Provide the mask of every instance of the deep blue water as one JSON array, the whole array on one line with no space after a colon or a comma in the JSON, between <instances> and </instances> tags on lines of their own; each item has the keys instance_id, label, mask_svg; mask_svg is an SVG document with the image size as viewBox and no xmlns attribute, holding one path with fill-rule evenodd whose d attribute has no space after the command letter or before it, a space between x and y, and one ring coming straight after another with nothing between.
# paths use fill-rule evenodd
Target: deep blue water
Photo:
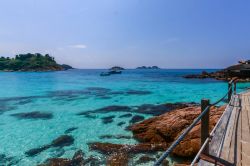
<instances>
[{"instance_id":1,"label":"deep blue water","mask_svg":"<svg viewBox=\"0 0 250 166\"><path fill-rule=\"evenodd\" d=\"M143 104L157 104L181 102L195 102L199 103L202 98L208 98L215 101L224 95L227 90L227 83L210 79L198 80L200 79L186 79L181 76L188 74L196 74L204 70L126 70L120 75L114 75L106 77L100 77L99 75L103 70L68 70L70 71L50 72L24 72L0 73L0 161L0 165L4 163L15 165L34 165L39 164L52 157L62 157L71 158L76 150L82 149L86 156L94 155L102 160L103 156L97 152L89 150L88 143L93 142L105 142L125 144L135 144L137 140L131 139L102 138L103 135L118 135L133 136L125 128L130 125L130 117L118 118L128 112L124 111L110 111L102 112L96 110L104 107L113 105L124 106L139 106ZM64 134L66 130L73 127L76 128L67 134L74 138L74 142L71 146L57 147L51 147L32 157L28 157L25 152L31 149L44 145L49 144L55 139ZM238 86L238 91L241 91L250 86L249 82ZM140 115L147 119L153 115L141 113L132 112L133 115ZM91 116L77 115L88 111L92 111ZM22 113L34 112L45 113L37 115L23 114ZM115 116L107 121L106 116ZM123 121L125 124L121 126L116 125ZM216 70L206 70L211 72Z\"/></svg>"}]
</instances>

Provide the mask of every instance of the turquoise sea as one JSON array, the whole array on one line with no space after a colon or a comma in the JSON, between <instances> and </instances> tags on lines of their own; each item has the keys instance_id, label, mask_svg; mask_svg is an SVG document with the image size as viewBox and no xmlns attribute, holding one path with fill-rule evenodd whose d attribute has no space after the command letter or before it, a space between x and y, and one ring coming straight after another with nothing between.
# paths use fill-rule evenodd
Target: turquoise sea
<instances>
[{"instance_id":1,"label":"turquoise sea","mask_svg":"<svg viewBox=\"0 0 250 166\"><path fill-rule=\"evenodd\" d=\"M56 157L71 158L78 149L83 150L86 158L92 155L101 160L104 158L100 153L90 150L87 143L96 142L106 142L124 144L135 144L138 142L131 137L132 133L125 129L130 124L131 116L118 117L125 114L139 115L148 118L154 116L151 114L144 114L143 111L139 112L132 112L125 109L121 110L104 110L109 106L126 106L133 107L140 106L144 104L156 104L183 102L195 102L199 103L201 99L205 97L215 101L224 95L227 90L227 83L210 79L199 80L197 79L186 79L181 76L199 73L204 70L126 70L121 74L113 75L106 77L98 76L103 70L76 70L53 72L13 72L9 73L5 72L0 72L0 165L17 165L24 166L35 165L43 163L46 159ZM28 156L24 153L31 149L50 144L51 142L65 133L72 136L75 139L72 145L60 147L50 147L33 156ZM241 91L250 86L250 83L238 84L238 91ZM105 137L105 135L110 135L115 136L119 135L126 136L125 138ZM135 160L139 156L135 156ZM83 114L87 112L90 114Z\"/></svg>"}]
</instances>

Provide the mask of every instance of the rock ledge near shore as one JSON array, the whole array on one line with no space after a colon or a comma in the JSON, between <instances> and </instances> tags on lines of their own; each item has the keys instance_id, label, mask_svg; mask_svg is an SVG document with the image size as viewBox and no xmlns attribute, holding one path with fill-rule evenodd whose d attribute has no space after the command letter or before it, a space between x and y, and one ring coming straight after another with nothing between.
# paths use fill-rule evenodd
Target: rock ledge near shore
<instances>
[{"instance_id":1,"label":"rock ledge near shore","mask_svg":"<svg viewBox=\"0 0 250 166\"><path fill-rule=\"evenodd\" d=\"M139 123L132 125L129 129L133 132L134 138L138 140L139 142L155 144L166 144L168 145L178 138L178 137L193 121L201 112L200 107L194 106L196 107L189 107L172 111L156 117L151 118ZM199 151L200 145L200 121L189 133L185 138L174 150L172 154L178 157L193 157ZM212 130L215 125L225 109L225 106L222 106L218 108L213 107L210 112L210 124L209 129Z\"/></svg>"}]
</instances>

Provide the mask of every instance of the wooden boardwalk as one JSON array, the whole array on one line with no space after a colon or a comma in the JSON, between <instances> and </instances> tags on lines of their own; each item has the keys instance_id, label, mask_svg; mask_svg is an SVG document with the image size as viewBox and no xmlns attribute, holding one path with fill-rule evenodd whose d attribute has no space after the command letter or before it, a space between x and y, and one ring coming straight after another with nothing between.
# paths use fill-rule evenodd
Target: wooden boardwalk
<instances>
[{"instance_id":1,"label":"wooden boardwalk","mask_svg":"<svg viewBox=\"0 0 250 166\"><path fill-rule=\"evenodd\" d=\"M200 166L229 165L246 166L250 166L250 90L245 92L237 95L233 95L231 100L222 116L220 121L219 121L211 140L209 144L209 155L203 155L205 154L200 155L201 160L199 160L198 165Z\"/></svg>"}]
</instances>

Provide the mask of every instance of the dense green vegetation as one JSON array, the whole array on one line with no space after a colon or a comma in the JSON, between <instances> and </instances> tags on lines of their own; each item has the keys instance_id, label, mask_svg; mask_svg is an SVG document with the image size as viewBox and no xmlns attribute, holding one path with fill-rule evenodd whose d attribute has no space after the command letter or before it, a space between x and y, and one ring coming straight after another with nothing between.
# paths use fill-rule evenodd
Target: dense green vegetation
<instances>
[{"instance_id":1,"label":"dense green vegetation","mask_svg":"<svg viewBox=\"0 0 250 166\"><path fill-rule=\"evenodd\" d=\"M5 71L48 71L63 70L71 68L70 66L66 65L60 65L56 63L55 59L48 54L43 55L39 53L31 54L32 53L28 53L26 54L20 54L15 56L15 58L3 57L0 58L0 70ZM63 67L66 66L67 66L67 68Z\"/></svg>"}]
</instances>

